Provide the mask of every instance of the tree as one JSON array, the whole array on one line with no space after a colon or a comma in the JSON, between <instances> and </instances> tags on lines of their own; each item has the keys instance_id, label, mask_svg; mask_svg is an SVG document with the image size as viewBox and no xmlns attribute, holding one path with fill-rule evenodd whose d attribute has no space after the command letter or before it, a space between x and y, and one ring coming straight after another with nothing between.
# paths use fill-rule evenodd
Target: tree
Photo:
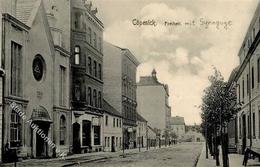
<instances>
[{"instance_id":1,"label":"tree","mask_svg":"<svg viewBox=\"0 0 260 167\"><path fill-rule=\"evenodd\" d=\"M177 139L178 139L178 135L174 132L173 131L169 133L171 134L169 134L172 139L174 140L174 144L175 144Z\"/></svg>"},{"instance_id":2,"label":"tree","mask_svg":"<svg viewBox=\"0 0 260 167\"><path fill-rule=\"evenodd\" d=\"M228 156L227 149L228 151L228 146L224 144L227 137L226 131L224 131L227 124L233 117L237 110L236 106L234 104L236 97L235 91L230 91L227 87L227 82L225 82L223 77L219 71L214 67L214 75L209 76L210 86L204 90L204 95L202 98L202 103L201 108L202 112L201 114L202 122L201 126L203 135L205 136L206 142L209 147L210 151L216 159L216 165L219 166L218 151L217 147L220 143L222 147L223 165L224 167L228 167ZM217 136L217 132L219 132L221 136Z\"/></svg>"}]
</instances>

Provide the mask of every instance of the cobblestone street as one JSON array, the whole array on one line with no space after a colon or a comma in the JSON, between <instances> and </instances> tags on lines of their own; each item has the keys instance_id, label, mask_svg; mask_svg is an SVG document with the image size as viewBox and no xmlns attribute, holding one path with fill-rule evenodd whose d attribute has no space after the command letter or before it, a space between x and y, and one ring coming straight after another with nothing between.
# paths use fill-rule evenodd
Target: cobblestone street
<instances>
[{"instance_id":1,"label":"cobblestone street","mask_svg":"<svg viewBox=\"0 0 260 167\"><path fill-rule=\"evenodd\" d=\"M194 167L196 163L202 149L202 144L200 143L182 143L172 147L163 148L149 151L150 152L145 152L127 155L125 158L119 157L112 158L110 159L102 160L91 163L82 164L76 165L74 167L78 166L87 167L93 167L91 166L100 167L154 167Z\"/></svg>"}]
</instances>

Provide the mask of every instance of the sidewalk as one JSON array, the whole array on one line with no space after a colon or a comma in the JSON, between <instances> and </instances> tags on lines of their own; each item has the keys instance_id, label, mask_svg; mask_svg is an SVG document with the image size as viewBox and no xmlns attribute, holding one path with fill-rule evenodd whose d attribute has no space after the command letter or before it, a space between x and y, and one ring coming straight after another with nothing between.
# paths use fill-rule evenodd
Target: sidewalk
<instances>
[{"instance_id":1,"label":"sidewalk","mask_svg":"<svg viewBox=\"0 0 260 167\"><path fill-rule=\"evenodd\" d=\"M204 144L199 160L198 159L197 167L216 167L216 162L210 154L209 155L208 159L206 159L206 149L205 144ZM229 154L229 166L232 167L243 167L242 165L243 159L243 155L239 154ZM260 166L260 161L259 163L256 159L254 160L250 159L248 162L247 166ZM219 155L220 163L220 167L222 167L222 155L220 150L220 157Z\"/></svg>"},{"instance_id":2,"label":"sidewalk","mask_svg":"<svg viewBox=\"0 0 260 167\"><path fill-rule=\"evenodd\" d=\"M24 160L20 162L16 162L19 167L26 166L34 166L37 164L46 164L43 166L50 166L48 167L54 166L58 167L59 166L70 166L74 164L83 163L94 161L98 160L107 159L120 156L126 156L139 153L139 148L135 148L135 149L124 150L124 155L122 150L115 152L97 152L81 154L75 154L65 157L65 159L60 158L40 159L30 159ZM140 152L152 151L153 150L159 149L158 147L154 148L155 147L151 147L148 151L146 147L140 149ZM13 167L14 165L14 163L7 163L5 164L0 164L0 166L9 167ZM165 146L160 147L163 148L165 148Z\"/></svg>"}]
</instances>

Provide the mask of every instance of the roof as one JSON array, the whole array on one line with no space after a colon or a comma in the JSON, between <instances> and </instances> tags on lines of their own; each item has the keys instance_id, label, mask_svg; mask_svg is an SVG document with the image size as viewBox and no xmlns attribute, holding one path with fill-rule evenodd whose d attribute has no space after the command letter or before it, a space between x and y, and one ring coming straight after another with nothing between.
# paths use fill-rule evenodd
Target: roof
<instances>
[{"instance_id":1,"label":"roof","mask_svg":"<svg viewBox=\"0 0 260 167\"><path fill-rule=\"evenodd\" d=\"M228 82L228 87L230 87L234 81L236 75L239 69L239 66L237 66L237 67L233 69L229 77Z\"/></svg>"},{"instance_id":2,"label":"roof","mask_svg":"<svg viewBox=\"0 0 260 167\"><path fill-rule=\"evenodd\" d=\"M171 117L170 120L170 124L173 125L185 125L184 117L181 117L177 116L175 117Z\"/></svg>"},{"instance_id":3,"label":"roof","mask_svg":"<svg viewBox=\"0 0 260 167\"><path fill-rule=\"evenodd\" d=\"M37 12L38 12L38 8L42 5L42 1L40 0L20 0L18 1L17 2L17 7L16 14L16 18L25 24L29 26L31 26L32 23Z\"/></svg>"},{"instance_id":4,"label":"roof","mask_svg":"<svg viewBox=\"0 0 260 167\"><path fill-rule=\"evenodd\" d=\"M137 121L145 122L149 122L144 118L143 118L138 112L137 115Z\"/></svg>"},{"instance_id":5,"label":"roof","mask_svg":"<svg viewBox=\"0 0 260 167\"><path fill-rule=\"evenodd\" d=\"M140 79L140 81L136 84L140 86L156 85L162 85L163 87L163 84L158 81L157 78L156 78L152 76L141 76Z\"/></svg>"},{"instance_id":6,"label":"roof","mask_svg":"<svg viewBox=\"0 0 260 167\"><path fill-rule=\"evenodd\" d=\"M103 100L103 108L104 112L114 116L122 117L121 113L119 112L113 107L104 99Z\"/></svg>"}]
</instances>

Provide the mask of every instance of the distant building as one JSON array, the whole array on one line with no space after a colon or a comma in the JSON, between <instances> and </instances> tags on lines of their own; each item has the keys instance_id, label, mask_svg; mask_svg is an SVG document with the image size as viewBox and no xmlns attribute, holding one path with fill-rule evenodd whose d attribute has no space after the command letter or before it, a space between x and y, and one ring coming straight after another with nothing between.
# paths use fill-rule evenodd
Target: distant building
<instances>
[{"instance_id":1,"label":"distant building","mask_svg":"<svg viewBox=\"0 0 260 167\"><path fill-rule=\"evenodd\" d=\"M137 115L137 146L138 148L140 144L140 147L146 147L147 143L147 120L145 120L138 112Z\"/></svg>"},{"instance_id":2,"label":"distant building","mask_svg":"<svg viewBox=\"0 0 260 167\"><path fill-rule=\"evenodd\" d=\"M162 132L171 126L169 126L171 113L171 108L168 101L169 99L169 93L168 86L159 82L157 78L155 69L154 69L151 76L144 76L140 77L140 81L137 84L137 91L138 113L144 117L148 122L148 123L152 128L156 128L161 130L161 132Z\"/></svg>"},{"instance_id":3,"label":"distant building","mask_svg":"<svg viewBox=\"0 0 260 167\"><path fill-rule=\"evenodd\" d=\"M120 112L119 112L114 108L105 100L104 99L103 104L104 113L103 118L104 125L103 132L103 141L104 151L109 151L113 152L118 151L122 149L122 116Z\"/></svg>"},{"instance_id":4,"label":"distant building","mask_svg":"<svg viewBox=\"0 0 260 167\"><path fill-rule=\"evenodd\" d=\"M175 132L178 137L178 139L182 139L185 133L185 124L184 117L181 117L177 116L175 117L171 117L170 124L170 128L172 132Z\"/></svg>"},{"instance_id":5,"label":"distant building","mask_svg":"<svg viewBox=\"0 0 260 167\"><path fill-rule=\"evenodd\" d=\"M136 146L136 140L137 122L136 109L137 105L136 96L136 70L139 63L135 56L131 53L129 49L119 47L111 44L105 41L104 46L104 97L107 101L112 106L123 115L123 129L124 141L123 141L125 148L131 148Z\"/></svg>"},{"instance_id":6,"label":"distant building","mask_svg":"<svg viewBox=\"0 0 260 167\"><path fill-rule=\"evenodd\" d=\"M204 142L205 140L202 134L203 133L196 132L198 131L189 130L189 131L185 133L183 137L183 141L190 142Z\"/></svg>"},{"instance_id":7,"label":"distant building","mask_svg":"<svg viewBox=\"0 0 260 167\"><path fill-rule=\"evenodd\" d=\"M157 133L152 127L148 126L147 127L147 141L148 147L156 147L158 142L157 143L158 136L157 138Z\"/></svg>"}]
</instances>

